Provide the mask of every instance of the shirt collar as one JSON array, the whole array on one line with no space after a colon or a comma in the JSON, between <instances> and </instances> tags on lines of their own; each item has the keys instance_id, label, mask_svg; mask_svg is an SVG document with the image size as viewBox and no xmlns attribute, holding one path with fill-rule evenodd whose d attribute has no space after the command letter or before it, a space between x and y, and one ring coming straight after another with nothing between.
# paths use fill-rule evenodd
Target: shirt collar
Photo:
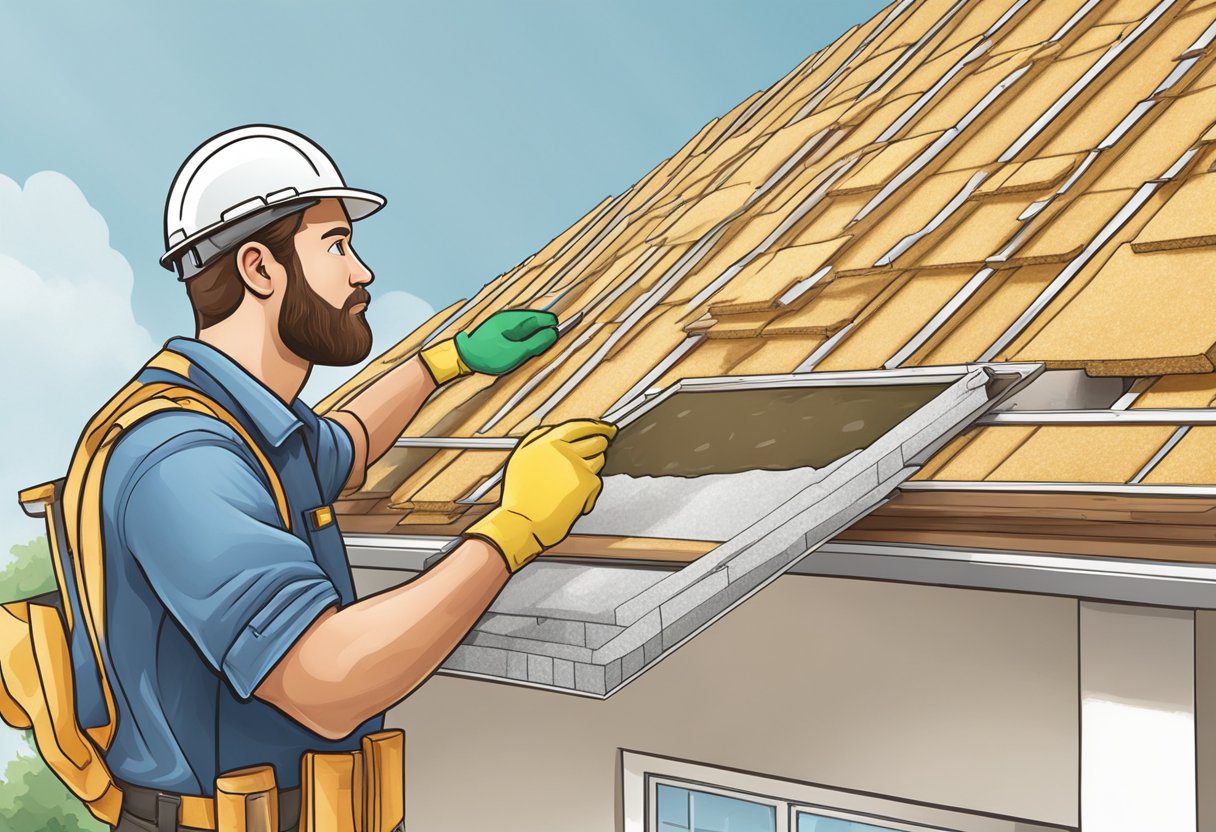
<instances>
[{"instance_id":1,"label":"shirt collar","mask_svg":"<svg viewBox=\"0 0 1216 832\"><path fill-rule=\"evenodd\" d=\"M301 409L310 410L298 397L288 406L263 383L225 353L202 341L183 336L168 339L164 347L184 356L213 378L235 401L245 412L255 427L271 445L278 446L296 429L303 426Z\"/></svg>"}]
</instances>

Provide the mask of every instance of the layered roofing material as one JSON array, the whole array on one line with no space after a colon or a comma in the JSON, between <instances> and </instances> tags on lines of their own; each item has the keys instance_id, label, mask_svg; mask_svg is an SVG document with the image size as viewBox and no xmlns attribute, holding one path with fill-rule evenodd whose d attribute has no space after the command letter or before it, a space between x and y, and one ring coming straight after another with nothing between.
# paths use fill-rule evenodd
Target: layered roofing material
<instances>
[{"instance_id":1,"label":"layered roofing material","mask_svg":"<svg viewBox=\"0 0 1216 832\"><path fill-rule=\"evenodd\" d=\"M531 257L486 285L476 296L444 310L321 403L332 408L433 340L470 328L498 309L542 306L577 322L556 347L510 377L465 377L438 392L360 489L337 506L347 534L453 536L496 501L498 474L514 439L541 423L627 413L682 379L855 371L898 372L937 366L1028 364L1048 369L1030 400L978 420L929 458L890 499L839 537L869 544L967 546L1016 551L1209 562L1216 533L1216 425L1209 416L1216 391L1216 172L1216 5L1208 0L899 0L716 120L626 192L605 201ZM715 557L714 534L674 536L662 517L629 536L599 517L557 553L684 562ZM1073 377L1084 379L1053 399L1051 384Z\"/></svg>"}]
</instances>

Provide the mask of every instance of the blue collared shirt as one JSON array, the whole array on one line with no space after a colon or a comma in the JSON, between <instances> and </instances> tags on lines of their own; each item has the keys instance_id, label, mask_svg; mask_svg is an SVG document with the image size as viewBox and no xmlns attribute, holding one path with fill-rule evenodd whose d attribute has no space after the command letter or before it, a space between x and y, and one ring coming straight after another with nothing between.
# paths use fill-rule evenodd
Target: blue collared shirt
<instances>
[{"instance_id":1,"label":"blue collared shirt","mask_svg":"<svg viewBox=\"0 0 1216 832\"><path fill-rule=\"evenodd\" d=\"M341 741L329 742L252 695L265 676L323 610L355 601L349 565L337 523L319 526L310 510L332 504L353 469L352 439L338 423L319 417L298 398L289 406L227 355L200 341L179 336L164 345L191 361L188 379L160 369L144 369L140 380L182 383L215 399L238 419L278 473L290 508L291 529L285 529L262 467L244 440L220 420L186 410L157 413L132 426L116 443L103 477L102 502L107 607L103 654L116 702L118 729L105 759L117 778L137 785L187 794L211 795L218 774L256 764L274 764L279 787L298 786L301 752L359 748L360 737L383 726L378 716ZM96 724L100 699L83 683L79 707L83 724ZM73 656L87 679L88 646L74 639Z\"/></svg>"}]
</instances>

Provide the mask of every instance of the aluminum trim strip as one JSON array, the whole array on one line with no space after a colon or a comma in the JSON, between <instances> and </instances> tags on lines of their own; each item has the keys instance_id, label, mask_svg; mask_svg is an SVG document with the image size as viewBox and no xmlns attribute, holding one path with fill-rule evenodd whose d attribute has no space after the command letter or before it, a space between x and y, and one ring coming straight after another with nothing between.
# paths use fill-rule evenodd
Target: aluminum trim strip
<instances>
[{"instance_id":1,"label":"aluminum trim strip","mask_svg":"<svg viewBox=\"0 0 1216 832\"><path fill-rule=\"evenodd\" d=\"M1193 425L1184 425L1176 430L1162 446L1130 480L1128 484L1141 484L1145 478L1160 462L1189 432Z\"/></svg>"},{"instance_id":2,"label":"aluminum trim strip","mask_svg":"<svg viewBox=\"0 0 1216 832\"><path fill-rule=\"evenodd\" d=\"M976 422L982 425L1012 425L1128 424L1151 425L1207 425L1216 424L1216 409L1198 408L1147 408L1131 410L1112 409L1105 410L1011 411L989 414Z\"/></svg>"},{"instance_id":3,"label":"aluminum trim strip","mask_svg":"<svg viewBox=\"0 0 1216 832\"><path fill-rule=\"evenodd\" d=\"M1118 41L1106 50L1098 60L1078 79L998 157L998 162L1009 162L1039 135L1046 126L1054 121L1065 108L1069 105L1133 43L1165 13L1178 0L1162 0L1128 36Z\"/></svg>"}]
</instances>

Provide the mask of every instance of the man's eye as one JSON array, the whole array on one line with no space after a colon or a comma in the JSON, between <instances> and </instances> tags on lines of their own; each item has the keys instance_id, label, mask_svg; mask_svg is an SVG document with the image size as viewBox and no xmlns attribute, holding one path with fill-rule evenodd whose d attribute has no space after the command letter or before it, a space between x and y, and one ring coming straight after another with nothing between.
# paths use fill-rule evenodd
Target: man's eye
<instances>
[{"instance_id":1,"label":"man's eye","mask_svg":"<svg viewBox=\"0 0 1216 832\"><path fill-rule=\"evenodd\" d=\"M327 250L329 252L341 256L345 255L345 247L342 240L335 240Z\"/></svg>"}]
</instances>

